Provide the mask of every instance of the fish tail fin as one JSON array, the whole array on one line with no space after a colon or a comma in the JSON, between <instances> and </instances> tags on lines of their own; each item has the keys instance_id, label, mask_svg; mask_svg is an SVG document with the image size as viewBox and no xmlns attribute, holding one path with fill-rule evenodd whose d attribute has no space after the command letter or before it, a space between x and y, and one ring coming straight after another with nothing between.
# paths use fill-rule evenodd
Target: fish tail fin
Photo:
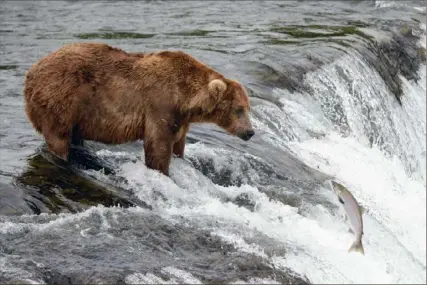
<instances>
[{"instance_id":1,"label":"fish tail fin","mask_svg":"<svg viewBox=\"0 0 427 285\"><path fill-rule=\"evenodd\" d=\"M358 252L362 254L363 256L364 254L364 248L361 240L359 241L355 241L350 247L348 251L349 252Z\"/></svg>"}]
</instances>

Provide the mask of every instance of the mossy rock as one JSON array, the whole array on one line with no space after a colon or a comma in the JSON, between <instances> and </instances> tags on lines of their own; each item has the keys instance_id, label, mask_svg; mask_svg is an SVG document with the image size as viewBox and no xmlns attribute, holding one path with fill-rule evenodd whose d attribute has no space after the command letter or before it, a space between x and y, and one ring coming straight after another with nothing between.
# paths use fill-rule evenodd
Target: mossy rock
<instances>
[{"instance_id":1,"label":"mossy rock","mask_svg":"<svg viewBox=\"0 0 427 285\"><path fill-rule=\"evenodd\" d=\"M105 184L90 177L74 165L61 165L53 163L44 157L47 154L42 152L28 158L28 166L25 171L15 178L14 183L16 186L23 190L26 195L25 199L35 213L48 212L58 213L63 212L78 212L92 206L100 204L106 206L120 206L125 207L140 206L150 208L148 205L134 197L125 190L117 187L113 185Z\"/></svg>"},{"instance_id":2,"label":"mossy rock","mask_svg":"<svg viewBox=\"0 0 427 285\"><path fill-rule=\"evenodd\" d=\"M0 70L12 70L17 69L17 66L15 65L0 65Z\"/></svg>"},{"instance_id":3,"label":"mossy rock","mask_svg":"<svg viewBox=\"0 0 427 285\"><path fill-rule=\"evenodd\" d=\"M418 49L417 52L420 57L425 61L426 61L426 49L421 47L421 48Z\"/></svg>"},{"instance_id":4,"label":"mossy rock","mask_svg":"<svg viewBox=\"0 0 427 285\"><path fill-rule=\"evenodd\" d=\"M303 26L299 25L292 26L280 27L275 27L270 30L278 33L283 33L291 36L295 38L318 38L341 37L351 35L355 35L367 40L372 41L374 38L371 36L366 34L359 30L357 26L334 26L312 25Z\"/></svg>"},{"instance_id":5,"label":"mossy rock","mask_svg":"<svg viewBox=\"0 0 427 285\"><path fill-rule=\"evenodd\" d=\"M76 37L80 39L140 39L151 38L155 36L155 34L147 34L131 32L124 32L113 31L109 32L104 32L84 33L75 35L75 38Z\"/></svg>"},{"instance_id":6,"label":"mossy rock","mask_svg":"<svg viewBox=\"0 0 427 285\"><path fill-rule=\"evenodd\" d=\"M208 31L197 29L196 30L184 31L181 32L167 33L169 35L186 36L193 36L200 37L207 36L210 32Z\"/></svg>"}]
</instances>

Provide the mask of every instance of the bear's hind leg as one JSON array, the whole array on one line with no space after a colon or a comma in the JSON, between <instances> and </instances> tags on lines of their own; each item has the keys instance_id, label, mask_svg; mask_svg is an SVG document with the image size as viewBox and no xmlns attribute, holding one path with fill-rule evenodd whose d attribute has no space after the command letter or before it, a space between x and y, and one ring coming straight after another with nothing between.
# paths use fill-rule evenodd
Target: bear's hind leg
<instances>
[{"instance_id":1,"label":"bear's hind leg","mask_svg":"<svg viewBox=\"0 0 427 285\"><path fill-rule=\"evenodd\" d=\"M43 132L49 151L52 153L65 161L68 161L68 157L70 144L70 136L66 133L57 132L53 132L50 130L45 130L44 128Z\"/></svg>"},{"instance_id":2,"label":"bear's hind leg","mask_svg":"<svg viewBox=\"0 0 427 285\"><path fill-rule=\"evenodd\" d=\"M68 161L69 147L69 140L65 138L53 137L52 136L47 140L46 140L48 147L49 151L51 151L51 152L65 161Z\"/></svg>"}]
</instances>

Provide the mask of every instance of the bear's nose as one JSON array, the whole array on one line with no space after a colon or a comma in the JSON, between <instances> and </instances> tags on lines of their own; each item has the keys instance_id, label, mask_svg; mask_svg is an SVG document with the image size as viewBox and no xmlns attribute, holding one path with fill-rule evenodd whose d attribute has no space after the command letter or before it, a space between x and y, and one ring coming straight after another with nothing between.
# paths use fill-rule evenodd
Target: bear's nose
<instances>
[{"instance_id":1,"label":"bear's nose","mask_svg":"<svg viewBox=\"0 0 427 285\"><path fill-rule=\"evenodd\" d=\"M248 140L255 134L254 130L248 130L246 133L247 138Z\"/></svg>"}]
</instances>

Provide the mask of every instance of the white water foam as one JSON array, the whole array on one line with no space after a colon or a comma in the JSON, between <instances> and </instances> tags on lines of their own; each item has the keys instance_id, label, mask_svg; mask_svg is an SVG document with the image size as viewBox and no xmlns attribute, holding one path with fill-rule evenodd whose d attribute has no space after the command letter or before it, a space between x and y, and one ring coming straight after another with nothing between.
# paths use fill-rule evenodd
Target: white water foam
<instances>
[{"instance_id":1,"label":"white water foam","mask_svg":"<svg viewBox=\"0 0 427 285\"><path fill-rule=\"evenodd\" d=\"M163 278L151 273L141 274L143 273L135 273L130 275L125 278L125 283L128 284L203 284L203 282L192 275L188 272L172 267L167 267L162 269L162 273L168 276L168 278ZM254 277L248 279L248 281L239 280L229 283L232 284L281 284L273 279L267 278L252 278Z\"/></svg>"},{"instance_id":2,"label":"white water foam","mask_svg":"<svg viewBox=\"0 0 427 285\"><path fill-rule=\"evenodd\" d=\"M168 266L162 269L161 272L169 277L166 280L163 278L151 273L142 274L140 273L135 273L130 275L125 278L125 283L130 284L203 284L200 280L196 278L190 273L183 270Z\"/></svg>"},{"instance_id":3,"label":"white water foam","mask_svg":"<svg viewBox=\"0 0 427 285\"><path fill-rule=\"evenodd\" d=\"M332 65L323 67L320 73L309 74L308 79L310 86L318 87L317 99L331 101L331 96L339 96L344 106L344 111L350 127L350 135L346 139L332 130L326 138L288 144L297 156L308 164L335 178L348 187L362 205L369 209L368 214L364 216L365 228L364 244L367 256L351 266L354 272L364 272L364 276L374 274L364 280L360 277L349 278L348 282L401 283L426 283L426 276L426 107L426 66L422 65L419 71L420 81L410 82L401 76L403 86L402 107L396 104L379 76L357 56L342 58ZM374 143L371 147L367 142L366 131L364 120L367 105L378 121L383 138L394 140L388 147L390 153L386 153ZM320 272L312 267L310 261L288 255L285 262L298 272L305 272L320 283L337 282L329 275L330 271ZM340 66L350 77L359 82L357 87L361 98L355 98L333 66ZM377 259L377 268L372 273L368 273L361 268L362 264L368 262L369 257ZM318 222L325 225L331 222L329 218L319 215L320 211L315 211ZM336 93L329 93L326 85L332 86ZM337 267L342 269L348 265L344 263ZM328 257L322 255L321 260L327 261Z\"/></svg>"},{"instance_id":4,"label":"white water foam","mask_svg":"<svg viewBox=\"0 0 427 285\"><path fill-rule=\"evenodd\" d=\"M321 171L331 175L348 187L356 198L368 211L368 215L364 215L365 223L365 238L383 248L371 248L373 254L377 255L391 263L395 263L397 267L410 269L407 278L403 275L391 282L408 282L408 278L418 276L413 282L425 282L426 250L426 193L424 184L407 176L401 163L398 159L386 159L380 150L373 148L367 148L351 138L343 138L338 135L334 134L322 140L312 140L299 144L294 145L295 152L310 165L320 165ZM404 253L404 248L408 251L405 265L399 255ZM321 156L323 160L318 161L317 156ZM380 227L383 229L375 229L370 227ZM376 221L368 221L372 218ZM367 251L367 256L371 254Z\"/></svg>"},{"instance_id":5,"label":"white water foam","mask_svg":"<svg viewBox=\"0 0 427 285\"><path fill-rule=\"evenodd\" d=\"M341 106L343 114L335 120L338 128L346 121L349 129L344 134L352 136L366 146L377 145L389 155L397 155L403 160L406 171L411 175L425 175L425 160L421 159L425 150L425 135L426 97L419 94L425 94L425 66L421 67L420 74L421 80L416 84L410 84L406 79L402 77L404 92L402 97L403 107L395 99L378 73L367 64L358 53L354 52L350 55L345 56L333 63L322 67L319 71L308 74L306 81L314 91L313 95L321 105L327 106L325 112L332 117L336 116L336 108ZM353 84L349 85L347 81L343 79L342 73L353 80Z\"/></svg>"},{"instance_id":6,"label":"white water foam","mask_svg":"<svg viewBox=\"0 0 427 285\"><path fill-rule=\"evenodd\" d=\"M10 283L23 284L45 284L45 282L39 278L33 273L27 271L21 268L17 268L13 266L11 266L9 259L5 257L0 257L0 276L4 276L8 278L10 281ZM21 257L17 256L13 257L18 259Z\"/></svg>"},{"instance_id":7,"label":"white water foam","mask_svg":"<svg viewBox=\"0 0 427 285\"><path fill-rule=\"evenodd\" d=\"M393 215L387 205L379 204L381 214L378 219L375 209L365 216L366 235L364 241L366 256L355 254L348 254L347 250L353 240L353 236L348 233L344 222L327 211L317 211L318 206L312 208L317 217L305 217L298 213L298 209L271 199L255 187L249 185L222 187L214 184L187 164L179 160L173 160L172 172L179 168L179 180L157 176L156 172L148 169L142 164L128 163L123 165L122 173L129 181L140 197L147 199L151 204L155 204L156 213L173 222L180 223L190 223L204 229L208 229L228 243L232 243L241 251L257 255L273 263L276 267L284 270L291 269L308 277L312 283L338 283L342 282L369 283L402 283L407 282L422 283L425 279L425 266L418 261L401 245L408 243L405 238L418 234L416 227L409 227L408 235L399 231L407 220L400 220ZM244 239L257 233L266 235L287 249L286 256L276 255L268 257L260 244L248 244ZM221 198L225 196L232 199L244 192L256 203L254 212L229 202L224 202ZM154 190L161 191L167 198L167 202L160 200L153 201L148 193ZM386 222L396 218L400 227L389 228L391 224ZM404 204L412 203L414 197L410 196ZM299 153L303 153L303 146L310 142L299 145ZM423 218L416 214L420 228ZM331 193L330 189L322 189L316 191ZM343 156L343 160L348 162L348 157ZM356 186L354 193L359 198ZM418 246L422 239L416 239ZM320 148L316 154L322 155ZM332 150L337 146L331 143ZM390 219L383 217L391 214ZM362 146L357 145L357 151ZM143 186L134 188L137 184ZM421 258L422 254L415 257Z\"/></svg>"},{"instance_id":8,"label":"white water foam","mask_svg":"<svg viewBox=\"0 0 427 285\"><path fill-rule=\"evenodd\" d=\"M38 215L29 215L27 214L20 216L20 222L5 221L0 223L0 234L13 234L31 232L40 232L53 231L57 229L61 229L62 226L67 225L74 225L79 230L81 221L90 217L91 216L97 216L102 221L100 227L102 229L106 230L111 227L104 215L107 213L118 213L124 210L122 207L105 207L101 205L98 205L81 212L74 214L67 213L53 214L42 213ZM144 213L148 211L147 209L136 207L126 209L126 211L140 213ZM81 230L81 235L85 237L85 231L90 229L85 228ZM38 217L39 223L34 223L34 217Z\"/></svg>"}]
</instances>

